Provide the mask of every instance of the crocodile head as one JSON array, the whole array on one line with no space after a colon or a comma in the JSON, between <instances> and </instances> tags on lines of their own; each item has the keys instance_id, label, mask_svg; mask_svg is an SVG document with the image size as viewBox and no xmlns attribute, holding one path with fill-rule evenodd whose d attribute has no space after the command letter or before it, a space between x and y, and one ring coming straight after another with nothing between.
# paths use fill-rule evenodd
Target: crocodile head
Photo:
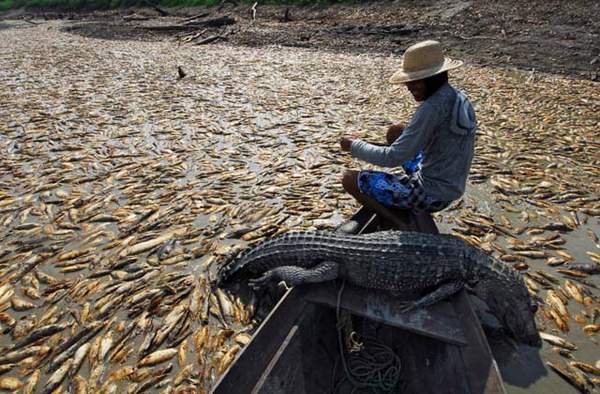
<instances>
[{"instance_id":1,"label":"crocodile head","mask_svg":"<svg viewBox=\"0 0 600 394\"><path fill-rule=\"evenodd\" d=\"M529 345L539 347L541 346L541 339L535 321L535 313L537 310L537 305L531 298L524 282L519 273L510 267L503 263L498 263L504 266L499 270L503 272L490 275L486 278L482 278L473 288L475 294L485 301L493 315L497 318L509 335L519 342Z\"/></svg>"}]
</instances>

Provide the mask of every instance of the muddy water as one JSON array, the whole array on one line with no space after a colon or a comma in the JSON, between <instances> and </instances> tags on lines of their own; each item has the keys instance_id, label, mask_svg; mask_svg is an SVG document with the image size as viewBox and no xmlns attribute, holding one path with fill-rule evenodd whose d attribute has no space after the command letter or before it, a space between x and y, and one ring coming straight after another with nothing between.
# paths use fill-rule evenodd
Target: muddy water
<instances>
[{"instance_id":1,"label":"muddy water","mask_svg":"<svg viewBox=\"0 0 600 394\"><path fill-rule=\"evenodd\" d=\"M335 54L271 47L256 49L222 46L178 46L171 41L144 42L96 40L62 32L60 23L49 22L0 30L0 185L1 248L9 253L0 259L0 284L10 283L30 254L40 254L45 259L14 285L15 296L33 302L36 307L19 313L6 302L0 310L17 320L32 314L34 320L55 305L65 311L56 321L68 324L72 335L82 328L78 319L86 302L92 305L91 319L107 321L107 331L117 338L130 323L141 324L138 307L149 313L150 325L126 340L133 352L119 362L107 362L99 379L89 379L91 369L105 361L86 360L78 373L92 388L133 392L149 382L113 378L112 371L135 364L142 356L136 352L148 334L161 329L171 308L187 305L214 275L229 247L254 242L287 230L331 229L357 208L343 193L338 179L343 169L366 167L338 150L339 135L348 132L380 142L388 124L407 121L416 106L404 90L393 92L385 82L400 62L398 58ZM586 252L600 252L587 233L600 234L598 192L600 175L597 136L600 108L595 84L551 76L466 66L452 73L453 82L469 94L476 106L480 129L471 185L461 205L437 215L442 230L460 235L498 255L511 253L509 240L530 241L539 226L578 217L579 223L560 232L566 243L561 246L579 262L592 262ZM229 318L224 325L216 304L205 320L187 315L159 349L176 346L183 356L149 388L169 392L169 387L209 389L223 368L226 353L236 345L230 338L255 326L251 319ZM546 343L540 351L491 341L510 392L569 392L570 387L543 363L562 359ZM94 312L112 288L125 284L119 276L92 276L121 262L123 248L154 239L175 228L184 230L170 256L183 256L183 261L167 266L156 260L156 248L135 255L135 263L158 274L148 283L140 283L106 318ZM568 322L571 331L563 335L552 321L538 313L540 328L573 341L578 347L573 358L593 364L599 359L595 335L589 337L572 317ZM81 281L91 286L89 295L58 297L61 293L37 280L40 273L51 275L73 293ZM71 260L86 265L75 272L64 273L59 253L89 249L85 257ZM164 289L163 300L132 305L128 297L147 289ZM585 310L590 325L599 290L587 286L594 302L584 307L569 299L568 308L571 317ZM542 270L564 282L564 277L542 260L524 259L531 271ZM193 337L208 325L213 339L201 348L192 347ZM6 374L26 382L28 374L40 365L33 363L31 368L15 368ZM225 237L240 226L260 230L243 239ZM22 289L39 286L40 300L29 300ZM63 342L68 335L60 333L42 342L52 346ZM0 345L6 348L16 341L7 330L0 338ZM193 371L187 379L177 380L176 375L190 364ZM178 81L177 66L182 66L188 76ZM38 392L49 377L43 368ZM52 254L41 250L51 244L57 249ZM535 245L550 256L556 251ZM588 278L594 285L600 286L597 277ZM545 300L545 290L539 290L540 301ZM184 282L172 280L181 273Z\"/></svg>"}]
</instances>

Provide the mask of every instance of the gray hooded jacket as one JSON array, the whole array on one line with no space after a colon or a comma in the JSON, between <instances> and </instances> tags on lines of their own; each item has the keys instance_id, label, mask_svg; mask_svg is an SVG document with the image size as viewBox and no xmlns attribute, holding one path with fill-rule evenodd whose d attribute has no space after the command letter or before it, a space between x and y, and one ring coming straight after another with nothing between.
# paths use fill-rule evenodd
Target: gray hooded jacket
<instances>
[{"instance_id":1,"label":"gray hooded jacket","mask_svg":"<svg viewBox=\"0 0 600 394\"><path fill-rule=\"evenodd\" d=\"M473 108L465 94L446 83L431 96L421 103L400 137L390 146L376 146L361 140L355 140L351 146L351 155L357 158L382 167L399 167L405 162L411 159L421 150L424 154L421 174L426 195L434 200L447 202L458 199L464 192L474 152L474 145L476 126L476 120Z\"/></svg>"}]
</instances>

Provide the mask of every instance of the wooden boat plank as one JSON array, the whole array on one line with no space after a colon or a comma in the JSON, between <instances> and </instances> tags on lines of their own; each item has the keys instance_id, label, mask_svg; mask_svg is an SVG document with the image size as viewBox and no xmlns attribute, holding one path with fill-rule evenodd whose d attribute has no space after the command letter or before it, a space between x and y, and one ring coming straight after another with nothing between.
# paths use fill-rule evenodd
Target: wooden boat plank
<instances>
[{"instance_id":1,"label":"wooden boat plank","mask_svg":"<svg viewBox=\"0 0 600 394\"><path fill-rule=\"evenodd\" d=\"M452 305L445 300L430 307L404 313L399 311L401 305L398 299L384 292L373 289L362 289L346 284L340 303L341 308L357 315L446 342L458 345L466 345L466 339L462 331L462 323L457 319ZM332 282L307 285L300 287L302 296L308 301L326 305L335 308L337 304L337 295L340 283Z\"/></svg>"},{"instance_id":2,"label":"wooden boat plank","mask_svg":"<svg viewBox=\"0 0 600 394\"><path fill-rule=\"evenodd\" d=\"M391 327L386 326L379 328L377 339L391 346L400 359L401 365L401 392L410 393L454 393L469 394L467 374L463 367L460 351L458 346L448 344L431 338L405 331L400 331Z\"/></svg>"},{"instance_id":3,"label":"wooden boat plank","mask_svg":"<svg viewBox=\"0 0 600 394\"><path fill-rule=\"evenodd\" d=\"M211 392L215 394L223 394L240 393L240 387L249 388L253 387L277 351L295 323L302 315L307 305L296 289L288 290L265 319L245 348L240 351L228 370L221 376Z\"/></svg>"},{"instance_id":4,"label":"wooden boat plank","mask_svg":"<svg viewBox=\"0 0 600 394\"><path fill-rule=\"evenodd\" d=\"M464 367L468 372L469 384L472 393L477 394L483 393L492 394L506 394L506 390L503 383L497 364L493 356L485 335L471 303L465 290L463 290L456 295L455 300L453 304L459 319L463 324L463 331L469 343L469 347L464 347L460 349Z\"/></svg>"},{"instance_id":5,"label":"wooden boat plank","mask_svg":"<svg viewBox=\"0 0 600 394\"><path fill-rule=\"evenodd\" d=\"M306 393L304 382L303 374L298 372L302 358L302 347L299 332L299 327L296 323L292 328L264 371L251 393L254 394L301 394Z\"/></svg>"}]
</instances>

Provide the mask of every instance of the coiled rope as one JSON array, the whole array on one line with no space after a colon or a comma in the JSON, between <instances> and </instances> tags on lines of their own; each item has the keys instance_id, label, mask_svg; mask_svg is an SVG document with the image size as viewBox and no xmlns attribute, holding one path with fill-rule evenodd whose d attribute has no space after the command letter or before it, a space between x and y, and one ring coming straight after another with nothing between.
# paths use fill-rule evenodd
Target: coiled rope
<instances>
[{"instance_id":1,"label":"coiled rope","mask_svg":"<svg viewBox=\"0 0 600 394\"><path fill-rule=\"evenodd\" d=\"M369 389L376 392L380 391L385 392L390 392L397 388L400 381L400 375L401 363L400 359L391 348L372 338L368 338L359 346L357 350L350 350L347 359L346 357L342 331L342 327L340 323L341 299L345 284L344 280L337 294L336 314L338 335L338 342L342 364L347 379L355 388L352 392L358 389ZM333 392L337 393L344 381L342 378L334 387Z\"/></svg>"}]
</instances>

